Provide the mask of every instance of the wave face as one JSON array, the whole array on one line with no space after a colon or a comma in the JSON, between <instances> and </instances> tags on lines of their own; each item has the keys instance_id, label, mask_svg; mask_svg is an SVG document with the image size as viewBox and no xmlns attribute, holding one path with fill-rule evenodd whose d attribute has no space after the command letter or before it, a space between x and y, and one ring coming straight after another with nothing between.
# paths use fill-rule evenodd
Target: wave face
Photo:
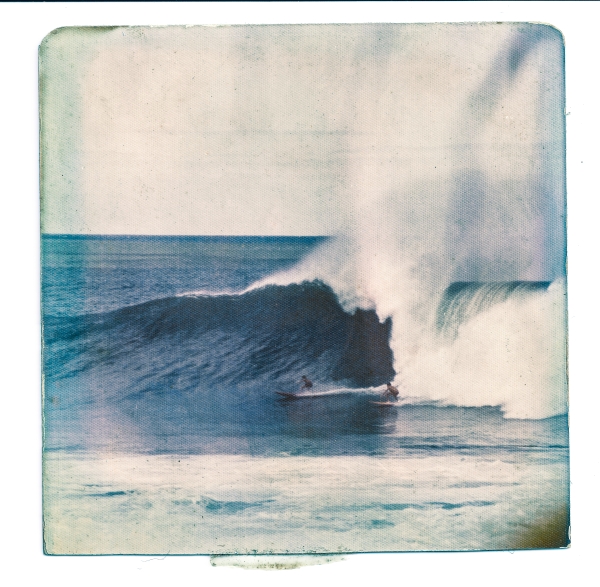
<instances>
[{"instance_id":1,"label":"wave face","mask_svg":"<svg viewBox=\"0 0 600 587\"><path fill-rule=\"evenodd\" d=\"M198 360L197 377L203 381L223 385L244 381L264 380L271 385L289 384L290 373L296 386L297 373L305 371L321 382L340 382L357 387L380 385L394 376L392 353L388 343L391 325L389 319L381 324L373 310L358 310L352 314L344 312L331 288L319 282L282 286L270 286L239 295L202 295L168 298L140 304L105 314L86 316L71 319L47 317L45 323L48 340L55 344L62 342L67 343L62 353L67 354L80 344L104 350L95 354L90 353L73 364L68 361L55 361L51 366L50 375L57 369L67 376L71 370L90 369L138 348L147 348L162 342L194 349L193 354Z\"/></svg>"}]
</instances>

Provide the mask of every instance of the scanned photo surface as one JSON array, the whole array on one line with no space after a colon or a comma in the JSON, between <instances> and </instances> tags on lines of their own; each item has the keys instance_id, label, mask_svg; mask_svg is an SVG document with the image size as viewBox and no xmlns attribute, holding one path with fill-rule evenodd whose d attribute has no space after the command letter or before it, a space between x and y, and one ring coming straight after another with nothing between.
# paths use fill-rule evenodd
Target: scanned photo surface
<instances>
[{"instance_id":1,"label":"scanned photo surface","mask_svg":"<svg viewBox=\"0 0 600 587\"><path fill-rule=\"evenodd\" d=\"M40 136L43 380L43 506L45 551L49 554L239 554L492 550L566 547L569 543L564 45L561 33L550 25L497 23L64 28L51 32L40 45Z\"/></svg>"}]
</instances>

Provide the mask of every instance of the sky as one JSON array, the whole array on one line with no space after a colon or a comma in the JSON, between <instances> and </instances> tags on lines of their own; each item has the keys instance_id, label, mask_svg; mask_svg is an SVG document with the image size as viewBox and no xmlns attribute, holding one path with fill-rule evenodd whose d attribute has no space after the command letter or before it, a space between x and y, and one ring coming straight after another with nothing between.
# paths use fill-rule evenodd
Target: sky
<instances>
[{"instance_id":1,"label":"sky","mask_svg":"<svg viewBox=\"0 0 600 587\"><path fill-rule=\"evenodd\" d=\"M535 241L539 251L560 234L564 199L563 42L555 28L537 25L343 25L60 28L46 37L40 46L42 231L48 233L119 234L330 235L390 225L407 234L448 231L461 247L475 249L488 239Z\"/></svg>"}]
</instances>

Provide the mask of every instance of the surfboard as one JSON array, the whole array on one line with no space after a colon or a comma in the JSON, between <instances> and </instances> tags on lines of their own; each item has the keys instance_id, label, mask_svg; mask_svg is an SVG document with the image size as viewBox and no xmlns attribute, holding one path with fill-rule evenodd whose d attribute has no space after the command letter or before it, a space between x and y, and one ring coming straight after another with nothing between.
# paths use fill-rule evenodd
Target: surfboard
<instances>
[{"instance_id":1,"label":"surfboard","mask_svg":"<svg viewBox=\"0 0 600 587\"><path fill-rule=\"evenodd\" d=\"M370 403L377 405L384 406L393 406L397 404L397 402L385 402L371 401Z\"/></svg>"},{"instance_id":2,"label":"surfboard","mask_svg":"<svg viewBox=\"0 0 600 587\"><path fill-rule=\"evenodd\" d=\"M305 392L295 393L279 391L275 391L275 393L283 397L290 399L299 399L316 398L337 396L341 395L345 395L349 393L348 390L328 390L330 391L312 392Z\"/></svg>"},{"instance_id":3,"label":"surfboard","mask_svg":"<svg viewBox=\"0 0 600 587\"><path fill-rule=\"evenodd\" d=\"M276 391L275 392L275 393L283 397L291 399L301 399L304 397L308 397L297 394L288 392Z\"/></svg>"}]
</instances>

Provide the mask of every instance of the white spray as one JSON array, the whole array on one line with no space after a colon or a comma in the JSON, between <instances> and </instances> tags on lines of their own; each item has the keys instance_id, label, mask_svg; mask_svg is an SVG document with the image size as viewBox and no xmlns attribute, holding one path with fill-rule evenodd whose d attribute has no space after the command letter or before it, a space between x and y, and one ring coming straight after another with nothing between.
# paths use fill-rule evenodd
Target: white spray
<instances>
[{"instance_id":1,"label":"white spray","mask_svg":"<svg viewBox=\"0 0 600 587\"><path fill-rule=\"evenodd\" d=\"M441 338L435 327L435 314L446 287L454 281L550 280L559 273L562 240L558 238L558 252L547 251L548 234L563 229L555 215L562 197L560 181L548 184L545 171L557 163L546 153L554 153L560 133L550 136L544 129L559 110L543 109L539 99L548 75L543 64L559 55L555 37L546 38L542 31L499 29L498 54L461 43L461 29L441 28L437 46L429 47L412 38L413 47L398 50L389 30L381 31L356 52L373 51L369 70L356 73L355 103L346 109L350 128L346 147L347 161L340 191L351 204L350 220L344 233L326 243L292 269L262 280L251 287L319 279L331 286L348 312L358 308L375 309L381 321L392 318L391 346L401 395L461 406L500 406L508 418L544 418L566 412L565 283L560 276L548 289L509 299L467 319L453 339ZM409 78L413 93L403 93L403 82ZM489 42L489 30L481 37Z\"/></svg>"}]
</instances>

